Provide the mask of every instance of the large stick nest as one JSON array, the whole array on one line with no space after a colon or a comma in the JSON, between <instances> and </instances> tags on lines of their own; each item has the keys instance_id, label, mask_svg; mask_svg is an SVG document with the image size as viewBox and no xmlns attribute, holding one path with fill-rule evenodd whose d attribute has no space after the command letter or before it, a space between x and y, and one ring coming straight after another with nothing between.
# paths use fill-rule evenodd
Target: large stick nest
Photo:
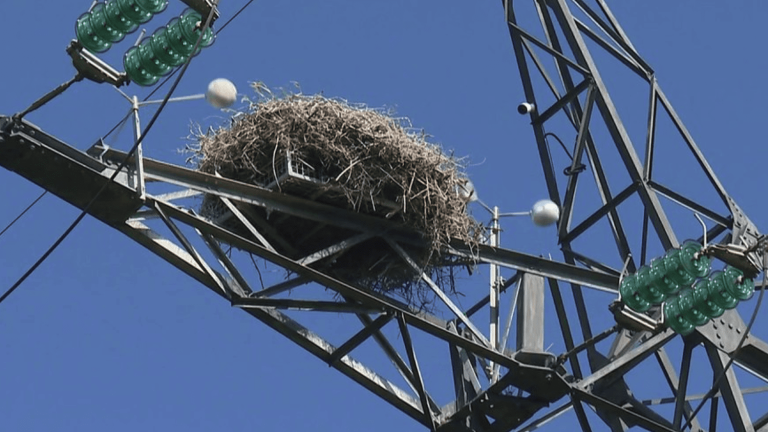
<instances>
[{"instance_id":1,"label":"large stick nest","mask_svg":"<svg viewBox=\"0 0 768 432\"><path fill-rule=\"evenodd\" d=\"M467 212L467 200L462 188L467 181L462 161L444 153L439 146L427 142L425 134L414 130L407 119L393 117L387 112L320 96L290 94L277 98L270 94L250 103L248 111L233 116L230 126L198 135L193 159L200 171L256 185L399 222L422 236L427 246L422 248L409 247L408 251L425 271L432 273L448 263L439 251L454 238L475 245L481 232L479 225ZM418 274L379 238L358 245L327 263L325 271L347 281L386 291L398 291L402 294L413 287ZM268 220L273 236L282 237L283 253L297 259L328 247L355 234L342 228L322 227L313 222L282 215L277 216L259 208L253 208L251 213ZM204 199L201 211L204 216L215 219L226 213L226 207L212 195ZM229 228L246 236L251 235L237 220L229 218ZM439 276L453 280L444 270Z\"/></svg>"}]
</instances>

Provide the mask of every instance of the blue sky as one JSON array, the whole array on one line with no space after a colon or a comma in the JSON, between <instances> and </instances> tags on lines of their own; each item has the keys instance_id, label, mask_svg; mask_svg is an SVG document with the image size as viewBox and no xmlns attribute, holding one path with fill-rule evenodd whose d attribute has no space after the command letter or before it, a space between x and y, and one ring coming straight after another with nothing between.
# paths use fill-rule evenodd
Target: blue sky
<instances>
[{"instance_id":1,"label":"blue sky","mask_svg":"<svg viewBox=\"0 0 768 432\"><path fill-rule=\"evenodd\" d=\"M49 259L0 309L0 417L7 430L105 430L270 431L285 430L350 431L421 430L420 425L257 321L235 309L119 233L88 218ZM246 93L250 81L261 81L274 88L300 83L303 93L320 93L378 107L392 107L432 135L434 141L470 160L469 172L483 200L506 211L524 211L547 194L530 126L514 109L524 99L500 2L424 1L363 2L348 0L308 1L258 0L194 61L175 95L199 94L212 78L227 77ZM764 2L629 1L611 1L615 13L638 50L657 72L659 81L728 191L760 228L767 209L763 187L764 136L767 58L760 50L768 35L764 22L768 7ZM4 66L0 74L0 113L10 115L75 74L64 49L74 35L74 22L91 2L26 1L4 4ZM86 150L127 112L129 106L112 88L84 81L27 119L77 148ZM79 213L54 197L47 197L16 226L0 238L0 291L11 285ZM200 101L169 105L145 142L145 156L181 164L185 158L179 154L191 123L216 124L227 116ZM506 220L502 245L529 253L559 257L554 229L534 230L526 220ZM0 169L0 228L14 218L42 190L14 174ZM631 91L618 85L614 94L629 97L627 123L646 122L634 110ZM168 12L147 25L153 30L182 9L181 1L172 0ZM227 20L245 1L221 0L222 17ZM117 66L132 36L103 57ZM447 351L424 351L425 362L444 363ZM112 145L125 150L130 147L128 127ZM684 163L671 162L672 175L688 176ZM352 335L353 330L325 323L326 331ZM132 85L124 91L143 97L149 91ZM653 394L653 386L639 386L637 393ZM607 314L606 304L595 305L595 314ZM765 337L764 321L759 320L757 334ZM749 404L764 405L766 400L753 396ZM553 327L552 343L561 346ZM146 123L152 111L141 113Z\"/></svg>"}]
</instances>

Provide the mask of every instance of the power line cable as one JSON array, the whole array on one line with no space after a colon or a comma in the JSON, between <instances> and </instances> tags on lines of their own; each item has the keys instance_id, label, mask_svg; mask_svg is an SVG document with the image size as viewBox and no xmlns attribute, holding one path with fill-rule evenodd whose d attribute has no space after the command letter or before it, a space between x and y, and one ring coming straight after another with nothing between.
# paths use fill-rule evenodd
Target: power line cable
<instances>
[{"instance_id":1,"label":"power line cable","mask_svg":"<svg viewBox=\"0 0 768 432\"><path fill-rule=\"evenodd\" d=\"M28 270L0 297L0 304L4 301L31 275L70 234L82 220L86 216L88 211L101 195L108 185L112 183L116 177L126 165L157 120L160 114L164 109L183 77L190 63L193 56L190 56L181 69L177 78L161 103L158 109L148 123L143 132L118 167L111 176L108 181L104 183L98 191L83 209L80 214L68 228L64 232ZM200 34L192 52L196 52L205 34L205 30L209 28L210 24L218 5L218 0L214 0L212 9L200 31Z\"/></svg>"},{"instance_id":2,"label":"power line cable","mask_svg":"<svg viewBox=\"0 0 768 432\"><path fill-rule=\"evenodd\" d=\"M48 191L46 190L39 196L29 205L11 222L0 232L0 238L7 231L19 220L33 207L46 195Z\"/></svg>"}]
</instances>

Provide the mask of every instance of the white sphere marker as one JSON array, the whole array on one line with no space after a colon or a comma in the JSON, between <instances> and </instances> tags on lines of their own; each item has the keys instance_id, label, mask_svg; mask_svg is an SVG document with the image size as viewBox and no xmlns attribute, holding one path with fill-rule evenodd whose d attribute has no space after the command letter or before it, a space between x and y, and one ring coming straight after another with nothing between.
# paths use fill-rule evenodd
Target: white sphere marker
<instances>
[{"instance_id":1,"label":"white sphere marker","mask_svg":"<svg viewBox=\"0 0 768 432\"><path fill-rule=\"evenodd\" d=\"M534 224L542 227L552 225L558 221L560 214L559 208L552 200L541 200L535 203L531 211L531 217Z\"/></svg>"},{"instance_id":2,"label":"white sphere marker","mask_svg":"<svg viewBox=\"0 0 768 432\"><path fill-rule=\"evenodd\" d=\"M237 99L237 90L234 84L226 78L219 78L210 82L205 95L206 101L216 108L227 108L234 104Z\"/></svg>"}]
</instances>

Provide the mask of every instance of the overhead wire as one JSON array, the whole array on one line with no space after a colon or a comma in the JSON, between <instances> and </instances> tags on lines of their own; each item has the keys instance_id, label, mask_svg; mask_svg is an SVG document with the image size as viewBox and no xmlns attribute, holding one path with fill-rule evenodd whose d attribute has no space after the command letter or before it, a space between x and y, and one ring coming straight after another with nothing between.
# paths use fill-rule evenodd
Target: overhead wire
<instances>
[{"instance_id":1,"label":"overhead wire","mask_svg":"<svg viewBox=\"0 0 768 432\"><path fill-rule=\"evenodd\" d=\"M101 187L82 210L80 214L64 232L46 251L9 289L0 296L0 303L6 300L50 255L69 235L79 224L84 218L91 207L127 164L136 151L138 147L151 129L166 106L187 70L193 56L189 56L180 70L178 76L164 98L159 107L150 120L142 133L125 157L111 176ZM200 45L205 34L205 30L209 28L210 24L217 9L218 0L214 0L212 9L202 27L198 38L192 52L196 52Z\"/></svg>"},{"instance_id":2,"label":"overhead wire","mask_svg":"<svg viewBox=\"0 0 768 432\"><path fill-rule=\"evenodd\" d=\"M29 205L12 221L0 232L0 237L12 227L19 220L33 207L46 195L48 191L46 190L40 195Z\"/></svg>"}]
</instances>

